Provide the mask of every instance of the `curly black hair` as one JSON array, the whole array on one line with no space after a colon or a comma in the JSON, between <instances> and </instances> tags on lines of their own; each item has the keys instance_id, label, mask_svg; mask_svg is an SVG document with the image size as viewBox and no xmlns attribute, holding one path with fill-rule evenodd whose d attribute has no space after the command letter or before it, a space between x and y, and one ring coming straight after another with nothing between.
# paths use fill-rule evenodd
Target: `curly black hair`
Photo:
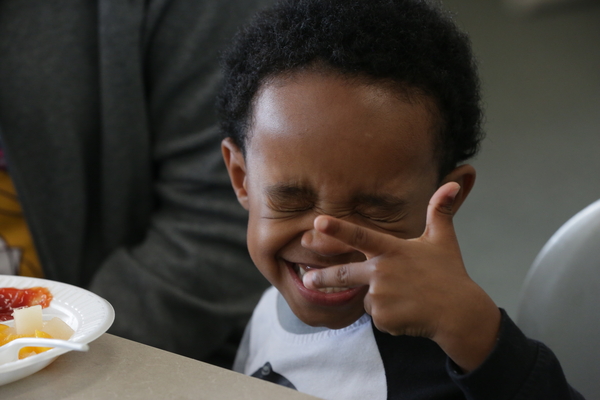
<instances>
[{"instance_id":1,"label":"curly black hair","mask_svg":"<svg viewBox=\"0 0 600 400\"><path fill-rule=\"evenodd\" d=\"M424 94L434 100L438 107L439 125L436 149L440 177L444 176L460 163L474 156L484 135L481 128L482 115L479 79L468 36L459 30L448 13L437 4L424 0L284 0L261 12L246 26L239 31L230 47L223 55L224 82L217 103L223 137L231 137L244 152L247 132L251 121L253 99L263 83L273 77L315 67L324 71L339 73L343 76L363 77L371 81L391 82L405 94L416 93Z\"/></svg>"}]
</instances>

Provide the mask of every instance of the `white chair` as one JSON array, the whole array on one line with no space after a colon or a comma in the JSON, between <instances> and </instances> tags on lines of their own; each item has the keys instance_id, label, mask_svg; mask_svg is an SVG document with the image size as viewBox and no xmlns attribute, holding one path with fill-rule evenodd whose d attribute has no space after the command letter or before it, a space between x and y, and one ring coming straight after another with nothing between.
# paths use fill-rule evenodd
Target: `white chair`
<instances>
[{"instance_id":1,"label":"white chair","mask_svg":"<svg viewBox=\"0 0 600 400\"><path fill-rule=\"evenodd\" d=\"M588 400L600 399L600 199L581 211L564 224L548 241L536 258L526 278L521 294L518 310L517 323L527 336L541 341L552 349L560 361L569 383L584 395Z\"/></svg>"}]
</instances>

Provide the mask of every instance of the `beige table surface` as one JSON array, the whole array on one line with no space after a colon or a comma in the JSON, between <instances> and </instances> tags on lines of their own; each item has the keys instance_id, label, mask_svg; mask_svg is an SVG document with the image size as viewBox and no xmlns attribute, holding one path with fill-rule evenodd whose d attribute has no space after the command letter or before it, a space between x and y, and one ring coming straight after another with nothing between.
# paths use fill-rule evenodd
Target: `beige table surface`
<instances>
[{"instance_id":1,"label":"beige table surface","mask_svg":"<svg viewBox=\"0 0 600 400\"><path fill-rule=\"evenodd\" d=\"M86 353L72 352L62 355L46 368L26 378L0 387L0 399L47 400L62 399L66 400L75 399L95 400L116 399L175 399L224 399L231 400L244 399L279 400L283 399L298 400L310 400L315 398L286 388L188 358L105 333L98 339L90 344L90 350Z\"/></svg>"}]
</instances>

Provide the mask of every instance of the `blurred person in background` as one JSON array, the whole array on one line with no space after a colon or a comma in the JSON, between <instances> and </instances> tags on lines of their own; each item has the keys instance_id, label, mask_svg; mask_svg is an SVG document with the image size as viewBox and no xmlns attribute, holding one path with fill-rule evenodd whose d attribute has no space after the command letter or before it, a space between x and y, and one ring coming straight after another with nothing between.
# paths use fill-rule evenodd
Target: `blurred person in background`
<instances>
[{"instance_id":1,"label":"blurred person in background","mask_svg":"<svg viewBox=\"0 0 600 400\"><path fill-rule=\"evenodd\" d=\"M110 301L117 316L110 333L226 367L232 362L239 336L255 304L267 283L253 266L245 248L246 215L234 197L220 153L220 140L215 124L214 99L219 80L218 53L244 19L261 7L260 0L57 0L0 1L0 272L51 279L87 288Z\"/></svg>"}]
</instances>

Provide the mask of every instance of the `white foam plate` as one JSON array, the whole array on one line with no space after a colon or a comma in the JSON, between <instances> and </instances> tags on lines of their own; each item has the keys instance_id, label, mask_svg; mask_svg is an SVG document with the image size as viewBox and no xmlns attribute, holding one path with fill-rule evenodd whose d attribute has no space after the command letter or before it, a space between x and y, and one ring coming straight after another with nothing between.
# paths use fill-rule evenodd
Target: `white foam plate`
<instances>
[{"instance_id":1,"label":"white foam plate","mask_svg":"<svg viewBox=\"0 0 600 400\"><path fill-rule=\"evenodd\" d=\"M16 276L0 275L0 287L13 287L22 289L40 286L48 288L53 296L50 306L43 309L43 320L49 320L55 317L59 317L75 331L70 340L79 343L90 343L107 331L114 321L114 310L108 301L88 291L68 284L42 279ZM47 366L59 356L71 350L56 348L16 361L0 365L0 386L26 377L37 372ZM12 325L14 321L3 321L4 324Z\"/></svg>"}]
</instances>

